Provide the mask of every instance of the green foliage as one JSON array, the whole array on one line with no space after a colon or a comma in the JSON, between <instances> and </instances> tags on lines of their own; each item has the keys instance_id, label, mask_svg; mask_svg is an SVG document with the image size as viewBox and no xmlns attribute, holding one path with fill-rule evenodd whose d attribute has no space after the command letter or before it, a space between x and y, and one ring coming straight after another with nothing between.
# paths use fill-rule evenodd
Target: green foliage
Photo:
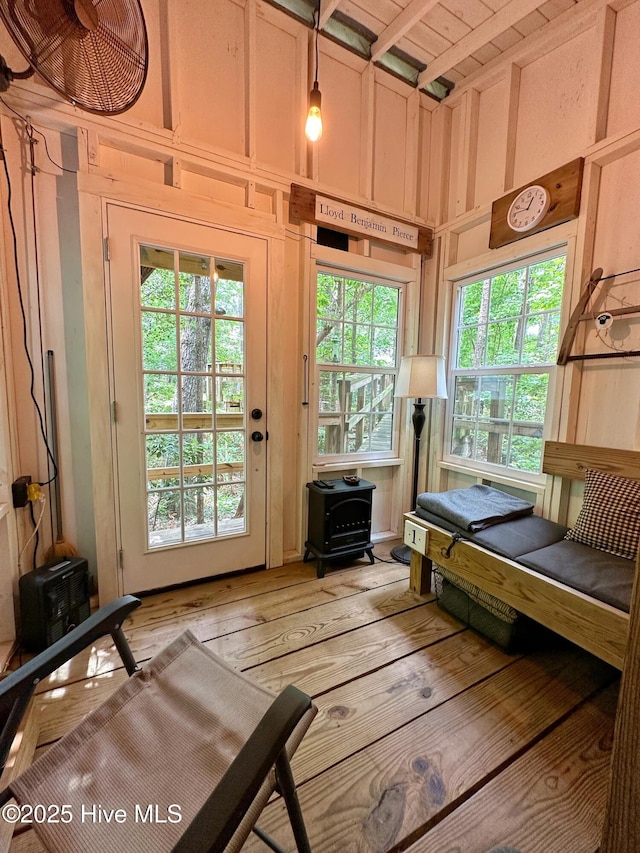
<instances>
[{"instance_id":1,"label":"green foliage","mask_svg":"<svg viewBox=\"0 0 640 853\"><path fill-rule=\"evenodd\" d=\"M176 371L177 367L177 343L176 316L171 313L142 311L143 357L143 369L148 370Z\"/></svg>"},{"instance_id":2,"label":"green foliage","mask_svg":"<svg viewBox=\"0 0 640 853\"><path fill-rule=\"evenodd\" d=\"M142 268L141 275L140 302L143 307L154 308L175 309L175 277L173 271L161 269L153 269L145 279L146 268Z\"/></svg>"},{"instance_id":3,"label":"green foliage","mask_svg":"<svg viewBox=\"0 0 640 853\"><path fill-rule=\"evenodd\" d=\"M399 291L396 287L351 279L320 272L317 278L317 311L316 356L318 363L369 366L395 366L397 341L399 301Z\"/></svg>"},{"instance_id":4,"label":"green foliage","mask_svg":"<svg viewBox=\"0 0 640 853\"><path fill-rule=\"evenodd\" d=\"M565 256L527 266L462 286L460 290L459 327L455 366L460 368L552 363L557 349L560 310L564 283Z\"/></svg>"}]
</instances>

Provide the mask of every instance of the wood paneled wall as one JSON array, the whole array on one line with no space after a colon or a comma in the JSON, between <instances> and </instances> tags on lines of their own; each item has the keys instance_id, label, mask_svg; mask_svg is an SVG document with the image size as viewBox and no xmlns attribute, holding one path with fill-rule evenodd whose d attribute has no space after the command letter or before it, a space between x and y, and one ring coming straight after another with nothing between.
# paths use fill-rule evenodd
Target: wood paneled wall
<instances>
[{"instance_id":1,"label":"wood paneled wall","mask_svg":"<svg viewBox=\"0 0 640 853\"><path fill-rule=\"evenodd\" d=\"M471 76L441 105L321 36L319 73L326 133L314 149L304 140L303 121L313 74L313 39L309 29L260 0L217 0L214 13L208 0L142 0L151 45L148 83L135 108L117 117L94 117L66 104L37 80L15 83L3 98L47 134L50 150L78 175L63 174L37 145L36 205L40 213L40 262L47 269L48 288L42 300L42 349L63 350L62 369L74 386L61 382L61 432L81 429L82 443L63 439L64 507L68 534L111 573L114 537L101 542L101 531L112 517L109 464L92 445L109 431L94 403L103 395L106 352L96 351L103 281L101 200L114 199L267 236L272 246L269 286L272 314L280 326L270 328L272 379L284 378L277 404L299 414L281 418L281 446L296 450L274 460L271 495L271 563L299 555L304 533L304 481L310 477L306 414L298 409L303 354L309 350L309 288L313 267L308 228L288 223L287 193L291 182L308 183L354 202L437 227L434 259L424 264L420 340L415 316L408 324L407 347L447 353L453 279L541 248L567 241L571 259L565 314L569 313L592 266L602 266L606 274L638 266L636 217L640 191L640 71L635 38L640 28L640 1L583 0L580 15L563 15ZM638 361L615 359L561 367L556 385L553 438L634 449L640 445ZM579 219L490 253L488 246L491 203L505 192L578 156L586 158L582 210ZM5 257L1 283L11 321L4 334L18 400L13 416L15 431L24 437L11 455L8 477L46 470L26 389L13 275ZM38 297L29 224L30 192L22 122L0 104L3 138L15 182L19 245L30 303L29 330L33 345L39 348ZM376 522L380 531L398 529L409 491L406 474L401 467L371 470L367 477L380 483ZM639 301L636 281L615 282L603 297L603 307ZM430 471L435 485L436 459L443 412L437 406L431 419ZM640 347L639 318L616 324L623 346ZM360 240L352 255L393 261L392 253ZM13 68L24 65L4 30L0 35L0 51ZM584 328L575 345L592 350L602 346L591 329ZM79 268L85 305L72 297ZM92 491L95 507L83 499L86 488ZM421 484L427 485L424 453ZM37 387L43 386L36 357ZM4 219L5 247L11 236Z\"/></svg>"},{"instance_id":2,"label":"wood paneled wall","mask_svg":"<svg viewBox=\"0 0 640 853\"><path fill-rule=\"evenodd\" d=\"M49 268L54 282L43 299L36 281L32 235L25 226L19 235L19 248L27 267L24 278L29 302L29 334L36 358L36 394L44 396L39 351L61 350L62 389L61 433L83 435L79 443L64 439L61 446L66 533L99 568L100 592L106 599L117 592L112 465L104 449L110 430L104 403L108 391L103 298L102 203L109 198L268 237L271 246L269 269L270 473L268 562L274 565L299 556L306 531L304 483L311 477L306 411L301 407L302 354L310 351L309 312L310 285L314 267L310 252L311 229L288 222L288 192L291 182L307 182L352 201L426 224L431 171L430 124L436 103L321 36L320 75L326 135L314 150L304 139L303 127L314 70L313 36L308 28L260 0L217 0L214 13L208 0L142 0L150 41L149 77L143 94L131 110L117 117L94 117L63 102L37 79L15 84L5 96L7 104L47 134L51 151L67 158L55 161L80 174L70 178L47 159L43 146L37 146L36 206L41 212L39 260ZM27 470L42 479L47 466L33 420L22 359L17 346L22 335L11 269L3 275L11 322L5 338L11 338L18 403L13 414L17 430L27 437L14 456L10 479ZM22 122L8 109L0 107L14 186L17 222L29 223L31 200ZM379 532L398 530L408 478L401 465L363 473L380 484L375 520ZM408 268L412 281L419 282L419 263L364 241L354 242L354 266L373 257ZM6 33L0 31L0 51L16 69L23 64ZM411 319L407 344L415 349L417 324ZM64 275L74 265L81 267L81 277ZM42 324L37 318L37 304L42 304Z\"/></svg>"},{"instance_id":3,"label":"wood paneled wall","mask_svg":"<svg viewBox=\"0 0 640 853\"><path fill-rule=\"evenodd\" d=\"M441 165L446 178L437 212L437 234L442 246L436 294L423 294L424 311L436 305L440 324L436 333L447 352L450 330L450 306L454 280L554 245L568 245L570 262L562 317L573 308L592 268L602 266L605 276L640 267L636 218L633 213L640 204L640 115L634 93L640 84L640 67L633 34L640 30L640 2L603 3L588 2L580 18L561 16L543 31L464 81L432 117L434 124L444 127ZM640 358L617 358L577 362L557 368L552 437L587 444L634 449L640 447ZM491 203L509 191L577 157L586 158L580 218L497 250L488 251ZM594 323L582 322L572 352L611 352L609 348L640 349L640 313L616 319L608 335L598 339ZM602 310L640 304L640 273L604 282L596 292L593 307ZM446 471L439 481L441 488L455 481Z\"/></svg>"}]
</instances>

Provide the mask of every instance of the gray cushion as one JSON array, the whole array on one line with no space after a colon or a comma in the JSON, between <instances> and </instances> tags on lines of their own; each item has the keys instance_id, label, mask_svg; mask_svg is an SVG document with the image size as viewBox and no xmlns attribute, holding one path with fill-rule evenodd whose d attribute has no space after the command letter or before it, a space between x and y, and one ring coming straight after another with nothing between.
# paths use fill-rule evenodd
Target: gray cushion
<instances>
[{"instance_id":1,"label":"gray cushion","mask_svg":"<svg viewBox=\"0 0 640 853\"><path fill-rule=\"evenodd\" d=\"M630 608L631 593L635 570L635 562L568 540L564 540L519 557L518 562L527 567L561 582L590 596L627 612Z\"/></svg>"},{"instance_id":2,"label":"gray cushion","mask_svg":"<svg viewBox=\"0 0 640 853\"><path fill-rule=\"evenodd\" d=\"M534 515L502 523L475 533L471 533L417 506L416 515L423 519L451 532L457 532L466 540L471 541L507 558L515 560L521 555L562 540L567 530L566 527Z\"/></svg>"},{"instance_id":3,"label":"gray cushion","mask_svg":"<svg viewBox=\"0 0 640 853\"><path fill-rule=\"evenodd\" d=\"M534 515L509 522L476 533L473 537L474 542L498 554L515 560L519 559L521 555L553 544L562 541L567 529L566 527L538 516Z\"/></svg>"}]
</instances>

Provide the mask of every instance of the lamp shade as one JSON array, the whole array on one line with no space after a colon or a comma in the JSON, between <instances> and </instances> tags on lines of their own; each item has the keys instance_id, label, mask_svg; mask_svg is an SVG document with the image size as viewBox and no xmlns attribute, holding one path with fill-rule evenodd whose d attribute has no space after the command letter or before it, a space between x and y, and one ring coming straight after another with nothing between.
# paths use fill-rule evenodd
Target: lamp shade
<instances>
[{"instance_id":1,"label":"lamp shade","mask_svg":"<svg viewBox=\"0 0 640 853\"><path fill-rule=\"evenodd\" d=\"M445 357L434 355L413 355L403 357L398 375L394 396L405 398L447 398L445 367Z\"/></svg>"}]
</instances>

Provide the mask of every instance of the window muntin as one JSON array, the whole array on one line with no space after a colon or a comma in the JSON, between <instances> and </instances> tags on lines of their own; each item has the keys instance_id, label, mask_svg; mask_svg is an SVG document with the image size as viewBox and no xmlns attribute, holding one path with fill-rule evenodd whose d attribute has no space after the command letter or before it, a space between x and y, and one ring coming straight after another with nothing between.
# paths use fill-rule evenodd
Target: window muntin
<instances>
[{"instance_id":1,"label":"window muntin","mask_svg":"<svg viewBox=\"0 0 640 853\"><path fill-rule=\"evenodd\" d=\"M247 446L245 408L245 290L243 264L207 256L195 256L167 248L140 246L139 304L145 432L147 518L147 545L150 550L177 544L209 540L246 531L245 495Z\"/></svg>"},{"instance_id":2,"label":"window muntin","mask_svg":"<svg viewBox=\"0 0 640 853\"><path fill-rule=\"evenodd\" d=\"M551 372L557 352L566 260L565 254L533 259L530 263L495 271L482 277L460 283L458 288L449 405L448 456L481 467L494 466L524 475L538 475L541 470L543 441Z\"/></svg>"},{"instance_id":3,"label":"window muntin","mask_svg":"<svg viewBox=\"0 0 640 853\"><path fill-rule=\"evenodd\" d=\"M316 324L316 359L318 398L318 422L316 452L318 456L368 455L372 457L391 455L393 448L393 410L395 379L399 356L399 337L401 290L399 285L361 279L350 275L322 270L317 273Z\"/></svg>"}]
</instances>

